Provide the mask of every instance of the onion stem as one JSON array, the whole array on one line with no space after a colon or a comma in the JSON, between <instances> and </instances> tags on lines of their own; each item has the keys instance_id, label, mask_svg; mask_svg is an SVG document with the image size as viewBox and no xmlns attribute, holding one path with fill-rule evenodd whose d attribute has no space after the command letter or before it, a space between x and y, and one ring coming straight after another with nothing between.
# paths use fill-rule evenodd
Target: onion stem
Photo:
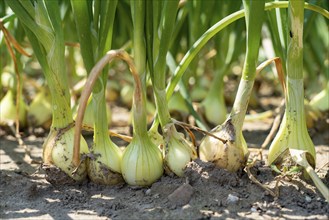
<instances>
[{"instance_id":1,"label":"onion stem","mask_svg":"<svg viewBox=\"0 0 329 220\"><path fill-rule=\"evenodd\" d=\"M164 13L160 23L161 37L159 48L158 55L155 61L154 68L154 73L156 74L154 77L154 91L157 109L157 113L158 113L161 126L163 127L169 123L170 123L170 117L166 95L166 89L165 91L166 83L166 59L167 53L169 49L171 37L173 30L174 25L179 1L166 1L164 7Z\"/></svg>"},{"instance_id":2,"label":"onion stem","mask_svg":"<svg viewBox=\"0 0 329 220\"><path fill-rule=\"evenodd\" d=\"M247 47L246 56L244 64L242 76L234 102L233 107L230 114L224 123L218 126L211 131L213 134L227 140L227 143L223 143L207 135L202 141L199 148L199 153L202 160L215 162L218 167L227 169L232 172L236 172L239 169L244 166L249 153L248 150L247 145L242 133L242 127L254 81L257 70L256 69L256 64L258 60L259 45L261 34L261 29L265 13L264 9L265 1L252 1L244 0L243 2L245 9L245 16L247 31Z\"/></svg>"},{"instance_id":3,"label":"onion stem","mask_svg":"<svg viewBox=\"0 0 329 220\"><path fill-rule=\"evenodd\" d=\"M70 128L73 123L72 113L70 103L70 97L67 74L65 68L65 56L64 35L63 31L59 5L57 1L28 1L20 0L18 1L5 1L9 6L13 10L23 26L26 34L32 46L34 52L43 70L52 98L52 122L49 134L43 145L43 160L46 166L51 166L55 165L55 169L60 168L61 172L65 172L69 177L79 181L85 178L86 175L84 163L77 172L77 175L72 176L72 161L67 159L73 154L72 138L73 136L73 129ZM87 147L86 142L82 138L83 152ZM49 176L53 181L53 169L50 169Z\"/></svg>"}]
</instances>

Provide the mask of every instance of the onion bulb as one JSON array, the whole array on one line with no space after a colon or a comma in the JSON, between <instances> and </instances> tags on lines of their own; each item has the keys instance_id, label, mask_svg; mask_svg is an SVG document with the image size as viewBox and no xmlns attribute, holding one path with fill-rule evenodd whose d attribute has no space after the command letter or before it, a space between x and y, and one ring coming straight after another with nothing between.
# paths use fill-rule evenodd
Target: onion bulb
<instances>
[{"instance_id":1,"label":"onion bulb","mask_svg":"<svg viewBox=\"0 0 329 220\"><path fill-rule=\"evenodd\" d=\"M204 113L207 120L208 121L216 125L221 124L226 120L227 111L225 102L224 97L222 94L217 94L213 95L208 95L202 104L204 108Z\"/></svg>"},{"instance_id":2,"label":"onion bulb","mask_svg":"<svg viewBox=\"0 0 329 220\"><path fill-rule=\"evenodd\" d=\"M86 166L85 161L82 161L79 167L75 171L74 176L72 173L76 167L72 163L73 150L74 132L74 128L69 128L69 130L62 129L60 130L52 128L51 129L48 136L43 145L43 157L44 165L51 167L54 166L58 168L62 171L67 174L67 178L72 179L76 181L82 181L87 176L86 170ZM88 146L84 138L80 138L80 153L84 154L88 154ZM47 173L47 177L46 177L49 182L53 183L54 177L53 173Z\"/></svg>"},{"instance_id":3,"label":"onion bulb","mask_svg":"<svg viewBox=\"0 0 329 220\"><path fill-rule=\"evenodd\" d=\"M99 145L94 144L94 145L87 163L87 170L88 176L92 181L96 183L110 185L114 185L123 182L121 174L121 161L122 153L120 149L108 138L104 138L103 143Z\"/></svg>"},{"instance_id":4,"label":"onion bulb","mask_svg":"<svg viewBox=\"0 0 329 220\"><path fill-rule=\"evenodd\" d=\"M87 170L89 178L94 182L102 184L110 185L114 185L123 182L121 174L121 161L122 153L120 149L115 145L109 137L107 132L108 128L106 121L107 116L106 114L107 110L106 107L105 92L103 88L100 92L94 92L92 101L94 112L93 112L95 120L94 144L91 149L90 157L87 163Z\"/></svg>"},{"instance_id":5,"label":"onion bulb","mask_svg":"<svg viewBox=\"0 0 329 220\"><path fill-rule=\"evenodd\" d=\"M159 149L153 143L148 136L146 132L144 136L134 135L132 142L128 145L124 152L124 154L121 163L122 174L124 179L127 183L131 185L146 186L150 185L162 176L163 172L163 160L162 155Z\"/></svg>"},{"instance_id":6,"label":"onion bulb","mask_svg":"<svg viewBox=\"0 0 329 220\"><path fill-rule=\"evenodd\" d=\"M0 103L0 125L8 125L9 122L14 122L16 119L16 99L12 90L8 90L6 94L2 99ZM19 120L20 126L25 126L26 124L26 117L27 107L22 98L23 97L21 97L19 105Z\"/></svg>"},{"instance_id":7,"label":"onion bulb","mask_svg":"<svg viewBox=\"0 0 329 220\"><path fill-rule=\"evenodd\" d=\"M325 111L329 109L329 83L328 81L326 86L321 92L314 96L310 102L310 105L314 108L319 109L321 111Z\"/></svg>"},{"instance_id":8,"label":"onion bulb","mask_svg":"<svg viewBox=\"0 0 329 220\"><path fill-rule=\"evenodd\" d=\"M224 143L220 140L210 136L206 136L202 141L199 147L199 155L201 160L206 161L213 162L217 167L226 169L231 172L235 172L244 166L246 162L248 156L248 152L247 145L243 136L241 132L237 133L230 117L228 120L211 131L211 133L220 138L226 140Z\"/></svg>"},{"instance_id":9,"label":"onion bulb","mask_svg":"<svg viewBox=\"0 0 329 220\"><path fill-rule=\"evenodd\" d=\"M120 91L120 96L121 100L126 106L131 107L133 98L133 93L134 89L133 86L132 86L128 84L125 85L124 85Z\"/></svg>"},{"instance_id":10,"label":"onion bulb","mask_svg":"<svg viewBox=\"0 0 329 220\"><path fill-rule=\"evenodd\" d=\"M165 163L168 168L174 173L178 176L183 176L185 167L186 167L187 163L191 161L192 160L197 158L197 154L192 144L184 138L183 134L177 132L176 129L173 124L169 124L168 123L167 128L164 129L165 133L164 135L166 140L166 144Z\"/></svg>"},{"instance_id":11,"label":"onion bulb","mask_svg":"<svg viewBox=\"0 0 329 220\"><path fill-rule=\"evenodd\" d=\"M212 134L224 140L223 141L207 135L202 141L199 148L200 159L213 162L219 167L226 169L231 172L235 172L245 166L249 154L246 142L243 136L242 131L243 124L254 82L255 76L258 71L256 69L256 65L258 57L259 49L258 45L260 41L262 22L263 24L265 1L252 1L243 0L243 4L245 9L245 16L247 32L247 50L242 75L232 109L230 114L226 121L211 131Z\"/></svg>"},{"instance_id":12,"label":"onion bulb","mask_svg":"<svg viewBox=\"0 0 329 220\"><path fill-rule=\"evenodd\" d=\"M11 71L6 71L6 70L5 68L1 74L1 85L4 87L2 88L13 89L16 87L16 81L15 74L10 72Z\"/></svg>"},{"instance_id":13,"label":"onion bulb","mask_svg":"<svg viewBox=\"0 0 329 220\"><path fill-rule=\"evenodd\" d=\"M30 105L29 108L27 115L27 119L30 126L42 126L48 122L51 121L52 114L51 105L51 98L48 92L44 89L43 89L37 93Z\"/></svg>"}]
</instances>

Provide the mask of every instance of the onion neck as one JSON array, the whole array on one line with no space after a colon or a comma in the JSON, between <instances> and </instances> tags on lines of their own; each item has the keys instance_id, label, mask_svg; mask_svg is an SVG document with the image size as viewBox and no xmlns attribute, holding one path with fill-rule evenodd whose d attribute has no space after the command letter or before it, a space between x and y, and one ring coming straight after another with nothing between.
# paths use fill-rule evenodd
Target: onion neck
<instances>
[{"instance_id":1,"label":"onion neck","mask_svg":"<svg viewBox=\"0 0 329 220\"><path fill-rule=\"evenodd\" d=\"M66 127L71 123L73 122L72 113L72 111L70 105L69 92L66 86L62 86L61 84L56 84L56 81L52 78L58 78L54 75L51 77L47 76L49 74L44 74L46 75L47 82L53 82L48 84L50 90L52 102L52 125L51 127L56 130L62 128Z\"/></svg>"},{"instance_id":2,"label":"onion neck","mask_svg":"<svg viewBox=\"0 0 329 220\"><path fill-rule=\"evenodd\" d=\"M109 138L108 133L108 129L106 109L105 90L103 89L97 93L93 92L92 101L94 112L94 120L95 122L94 127L95 131L94 136L94 142L96 147L101 146L105 146L106 141L104 140Z\"/></svg>"},{"instance_id":3,"label":"onion neck","mask_svg":"<svg viewBox=\"0 0 329 220\"><path fill-rule=\"evenodd\" d=\"M251 93L253 86L256 73L256 67L258 59L259 49L259 44L261 36L261 29L265 12L264 13L265 1L252 1L243 0L243 4L245 9L245 17L246 23L247 35L246 44L247 42L246 58L244 64L243 71L238 90L233 106L231 113L232 122L235 128L238 135L242 130L243 123L247 109Z\"/></svg>"},{"instance_id":4,"label":"onion neck","mask_svg":"<svg viewBox=\"0 0 329 220\"><path fill-rule=\"evenodd\" d=\"M237 94L230 115L231 120L232 118L232 123L234 126L237 133L242 131L243 123L246 113L248 106L249 101L253 86L254 82L254 80L247 80L241 79L239 85Z\"/></svg>"},{"instance_id":5,"label":"onion neck","mask_svg":"<svg viewBox=\"0 0 329 220\"><path fill-rule=\"evenodd\" d=\"M306 122L304 104L304 94L303 79L292 79L288 76L287 84L288 83L287 89L286 106L285 112L286 122L286 126L282 129L287 129L288 135L291 140L288 146L291 149L295 149L304 150L310 153L313 157L314 161L310 161L311 165L314 166L316 154L315 150L314 145L308 133Z\"/></svg>"},{"instance_id":6,"label":"onion neck","mask_svg":"<svg viewBox=\"0 0 329 220\"><path fill-rule=\"evenodd\" d=\"M163 85L159 88L160 87L154 87L155 99L157 112L159 121L161 125L161 127L163 127L172 121L171 120L171 119L169 111L168 106L166 95L166 91Z\"/></svg>"},{"instance_id":7,"label":"onion neck","mask_svg":"<svg viewBox=\"0 0 329 220\"><path fill-rule=\"evenodd\" d=\"M133 104L132 108L133 114L133 130L134 136L137 135L140 137L144 137L147 133L147 122L146 101L146 96L145 92L142 88L142 85L140 79L138 75L134 75L135 87L135 89L133 99Z\"/></svg>"}]
</instances>

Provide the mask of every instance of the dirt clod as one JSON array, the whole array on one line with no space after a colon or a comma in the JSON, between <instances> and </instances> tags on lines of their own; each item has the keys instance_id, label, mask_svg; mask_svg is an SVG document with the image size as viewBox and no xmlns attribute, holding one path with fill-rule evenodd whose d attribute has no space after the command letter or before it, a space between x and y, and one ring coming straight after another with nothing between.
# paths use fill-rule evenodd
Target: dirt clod
<instances>
[{"instance_id":1,"label":"dirt clod","mask_svg":"<svg viewBox=\"0 0 329 220\"><path fill-rule=\"evenodd\" d=\"M186 183L187 184L184 184L179 187L172 193L168 196L168 201L169 199L170 203L174 204L178 206L182 206L187 204L190 200L193 194L194 190L192 186L190 184Z\"/></svg>"},{"instance_id":2,"label":"dirt clod","mask_svg":"<svg viewBox=\"0 0 329 220\"><path fill-rule=\"evenodd\" d=\"M42 167L46 174L46 180L50 183L56 186L67 185L71 185L76 184L76 181L70 177L64 172L57 167L56 166L43 164Z\"/></svg>"}]
</instances>

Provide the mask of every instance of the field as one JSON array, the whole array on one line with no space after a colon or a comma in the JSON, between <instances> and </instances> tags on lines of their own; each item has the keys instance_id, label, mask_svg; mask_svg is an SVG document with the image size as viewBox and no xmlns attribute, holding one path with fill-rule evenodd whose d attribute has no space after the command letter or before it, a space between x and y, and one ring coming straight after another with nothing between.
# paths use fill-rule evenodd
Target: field
<instances>
[{"instance_id":1,"label":"field","mask_svg":"<svg viewBox=\"0 0 329 220\"><path fill-rule=\"evenodd\" d=\"M151 0L14 0L0 0L0 219L187 219L329 219L329 37L327 32L329 25L329 2L312 0L269 1L265 0Z\"/></svg>"}]
</instances>

